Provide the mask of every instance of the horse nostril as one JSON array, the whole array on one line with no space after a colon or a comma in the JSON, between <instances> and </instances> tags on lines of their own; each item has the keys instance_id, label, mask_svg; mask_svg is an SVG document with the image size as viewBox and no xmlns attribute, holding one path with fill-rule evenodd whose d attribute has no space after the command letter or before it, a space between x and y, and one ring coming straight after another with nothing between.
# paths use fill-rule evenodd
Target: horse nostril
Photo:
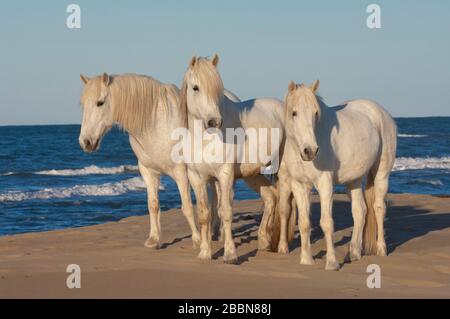
<instances>
[{"instance_id":1,"label":"horse nostril","mask_svg":"<svg viewBox=\"0 0 450 319\"><path fill-rule=\"evenodd\" d=\"M304 152L305 155L309 156L311 151L310 152L310 148L304 148L303 152Z\"/></svg>"},{"instance_id":2,"label":"horse nostril","mask_svg":"<svg viewBox=\"0 0 450 319\"><path fill-rule=\"evenodd\" d=\"M85 148L90 149L91 148L91 144L90 140L86 139L84 141Z\"/></svg>"},{"instance_id":3,"label":"horse nostril","mask_svg":"<svg viewBox=\"0 0 450 319\"><path fill-rule=\"evenodd\" d=\"M222 125L222 119L211 119L207 121L208 128L220 128Z\"/></svg>"}]
</instances>

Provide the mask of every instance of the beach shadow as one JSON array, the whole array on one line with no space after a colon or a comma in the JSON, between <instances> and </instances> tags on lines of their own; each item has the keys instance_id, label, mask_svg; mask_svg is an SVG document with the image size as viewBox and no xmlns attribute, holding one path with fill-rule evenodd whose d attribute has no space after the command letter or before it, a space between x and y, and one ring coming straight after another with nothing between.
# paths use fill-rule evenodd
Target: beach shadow
<instances>
[{"instance_id":1,"label":"beach shadow","mask_svg":"<svg viewBox=\"0 0 450 319\"><path fill-rule=\"evenodd\" d=\"M165 249L173 245L186 239L191 239L191 235L186 235L186 236L174 238L171 242L167 243L162 243L160 249Z\"/></svg>"},{"instance_id":2,"label":"beach shadow","mask_svg":"<svg viewBox=\"0 0 450 319\"><path fill-rule=\"evenodd\" d=\"M353 221L351 213L351 204L348 202L335 200L333 203L333 221L334 219L335 232L346 229L353 226ZM311 235L310 239L312 244L313 244L322 239L324 236L320 226L320 203L311 203L311 212L310 216L311 220ZM295 250L297 248L301 246L301 242L298 230L297 230L294 238L289 244L289 251ZM351 238L350 236L345 236L340 240L335 243L335 247L343 246L349 243ZM327 252L323 251L317 254L314 258L321 258Z\"/></svg>"},{"instance_id":3,"label":"beach shadow","mask_svg":"<svg viewBox=\"0 0 450 319\"><path fill-rule=\"evenodd\" d=\"M249 261L249 260L257 255L258 251L258 249L255 249L245 254L238 257L238 260L237 265L240 265L244 263Z\"/></svg>"},{"instance_id":4,"label":"beach shadow","mask_svg":"<svg viewBox=\"0 0 450 319\"><path fill-rule=\"evenodd\" d=\"M257 233L261 218L258 214L246 212L236 213L233 218L233 224L243 221L249 222L232 229L233 237L235 243L236 249L245 244L247 244L258 239L256 232ZM248 262L251 257L255 257L257 253L257 248L243 255L238 256L238 260L237 265L240 265L246 262ZM217 260L223 257L224 251L223 247L222 247L212 255L212 259Z\"/></svg>"},{"instance_id":5,"label":"beach shadow","mask_svg":"<svg viewBox=\"0 0 450 319\"><path fill-rule=\"evenodd\" d=\"M385 223L385 237L387 246L388 254L392 253L399 247L405 243L415 238L421 237L431 232L445 229L450 227L450 206L449 213L433 213L433 211L409 205L404 206L388 205ZM353 229L353 221L351 213L351 202L335 200L333 204L333 217L335 225L335 232L349 228ZM312 244L323 238L323 233L320 227L320 203L313 203L311 207L311 221L312 225L311 240ZM348 245L352 236L345 236L335 243L335 247ZM294 240L290 243L289 247L290 251L300 246L300 240L297 232ZM319 252L317 258L323 257L323 253Z\"/></svg>"},{"instance_id":6,"label":"beach shadow","mask_svg":"<svg viewBox=\"0 0 450 319\"><path fill-rule=\"evenodd\" d=\"M386 242L387 244L388 253L392 253L396 249L405 243L415 238L421 237L431 232L445 229L450 227L450 206L449 208L449 213L434 213L431 211L426 209L422 209L412 206L394 206L388 208L388 218L385 223Z\"/></svg>"},{"instance_id":7,"label":"beach shadow","mask_svg":"<svg viewBox=\"0 0 450 319\"><path fill-rule=\"evenodd\" d=\"M399 247L405 243L415 238L421 237L431 232L445 229L450 227L450 206L449 213L433 213L433 211L409 205L404 206L388 205L385 223L385 232L388 254L392 253ZM234 214L233 224L242 221L248 222L233 229L233 236L237 249L241 246L258 240L257 232L259 227L261 218L260 214L244 212ZM335 227L335 232L347 229L352 229L353 225L353 219L351 213L351 203L346 201L335 200L333 204L333 216ZM312 245L324 237L320 225L320 203L312 203L311 210L311 221L312 227L311 238ZM255 257L258 250L256 249L239 256L238 265L248 262L250 258ZM297 230L294 239L289 245L289 252L301 246L300 238ZM334 243L336 247L348 245L351 239L351 235L345 235ZM223 247L213 254L213 259L217 260L223 256ZM326 254L326 251L322 250L313 257L321 260ZM175 239L172 244L191 236L186 236L179 239Z\"/></svg>"}]
</instances>

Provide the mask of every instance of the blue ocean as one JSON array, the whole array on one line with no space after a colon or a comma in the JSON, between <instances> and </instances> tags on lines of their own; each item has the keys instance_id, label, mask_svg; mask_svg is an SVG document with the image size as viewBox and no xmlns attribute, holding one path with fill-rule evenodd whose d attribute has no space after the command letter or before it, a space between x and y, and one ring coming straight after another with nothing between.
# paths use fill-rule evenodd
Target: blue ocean
<instances>
[{"instance_id":1,"label":"blue ocean","mask_svg":"<svg viewBox=\"0 0 450 319\"><path fill-rule=\"evenodd\" d=\"M129 216L147 214L146 193L145 187L137 169L137 162L129 145L128 136L118 129L114 129L104 138L101 148L97 153L84 154L78 145L79 125L60 125L58 126L14 126L0 127L0 235L23 233L90 225L112 221L116 221ZM390 193L414 193L440 195L450 195L450 118L446 117L437 118L396 118L399 130L397 158L390 182ZM163 176L160 194L160 203L162 210L181 206L176 186L170 178ZM244 183L239 181L236 185L235 200L258 198L257 194L247 188Z\"/></svg>"}]
</instances>

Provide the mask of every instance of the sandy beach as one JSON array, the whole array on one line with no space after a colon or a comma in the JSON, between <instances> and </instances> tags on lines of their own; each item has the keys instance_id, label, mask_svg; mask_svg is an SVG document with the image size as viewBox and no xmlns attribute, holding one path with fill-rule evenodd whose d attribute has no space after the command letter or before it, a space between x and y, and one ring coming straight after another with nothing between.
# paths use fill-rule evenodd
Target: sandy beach
<instances>
[{"instance_id":1,"label":"sandy beach","mask_svg":"<svg viewBox=\"0 0 450 319\"><path fill-rule=\"evenodd\" d=\"M440 298L450 298L450 198L404 194L388 196L389 207L386 224L389 257L364 256L359 262L344 263L352 228L350 205L345 195L335 195L334 213L336 229L335 235L336 251L342 269L336 272L324 271L324 240L319 225L318 203L315 196L312 213L313 221L312 243L316 262L315 266L300 266L299 261L299 244L298 233L288 255L257 251L257 231L262 205L262 201L244 201L235 203L233 229L239 257L239 265L227 265L222 262L221 242L213 241L213 259L209 264L196 259L197 251L193 249L186 221L179 210L164 212L161 219L163 232L163 247L159 250L150 250L143 245L148 233L149 222L146 216L126 218L118 222L87 227L0 237L0 298L225 298ZM67 289L66 284L67 274L66 267L70 264L78 264L81 268L81 289ZM365 283L369 274L365 271L370 264L378 264L381 268L381 289L369 289Z\"/></svg>"}]
</instances>

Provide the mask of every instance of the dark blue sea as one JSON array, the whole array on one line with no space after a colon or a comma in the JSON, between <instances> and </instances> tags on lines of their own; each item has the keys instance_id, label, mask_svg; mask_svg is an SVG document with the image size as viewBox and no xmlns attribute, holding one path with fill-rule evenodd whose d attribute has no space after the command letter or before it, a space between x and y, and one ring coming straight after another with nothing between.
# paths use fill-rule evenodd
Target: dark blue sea
<instances>
[{"instance_id":1,"label":"dark blue sea","mask_svg":"<svg viewBox=\"0 0 450 319\"><path fill-rule=\"evenodd\" d=\"M89 154L83 153L78 145L79 125L62 125L60 126L16 126L0 127L0 235L23 233L89 225L119 220L127 216L147 214L146 193L143 182L137 170L137 162L130 148L127 135L115 128L104 138L101 148L97 153ZM440 195L450 195L450 118L396 118L399 130L397 159L390 181L390 193L414 193ZM160 203L162 210L181 206L176 186L170 178L163 177L160 193ZM258 198L256 194L248 189L241 181L236 184L235 200Z\"/></svg>"}]
</instances>

